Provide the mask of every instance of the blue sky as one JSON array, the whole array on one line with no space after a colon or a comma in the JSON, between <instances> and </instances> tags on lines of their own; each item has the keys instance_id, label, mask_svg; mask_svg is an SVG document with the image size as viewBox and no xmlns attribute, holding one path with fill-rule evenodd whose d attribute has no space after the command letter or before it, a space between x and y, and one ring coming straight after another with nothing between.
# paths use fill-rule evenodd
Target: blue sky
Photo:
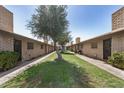
<instances>
[{"instance_id":1,"label":"blue sky","mask_svg":"<svg viewBox=\"0 0 124 93\"><path fill-rule=\"evenodd\" d=\"M100 35L104 33L112 31L111 30L111 17L112 13L116 11L117 10L123 6L113 5L102 5L104 6L96 5L79 5L74 5L72 6L68 6L68 14L67 18L69 22L69 29L67 30L71 31L71 34L73 38L73 40L74 42L76 37L81 37L81 41L91 38L95 36ZM11 5L9 6L4 6L8 9L12 12L13 12L14 16L14 32L22 35L30 37L30 38L34 38L30 31L26 29L27 20L30 20L32 14L35 13L35 8L38 6L28 6L30 5L25 6L21 5L22 6L16 5L16 6Z\"/></svg>"}]
</instances>

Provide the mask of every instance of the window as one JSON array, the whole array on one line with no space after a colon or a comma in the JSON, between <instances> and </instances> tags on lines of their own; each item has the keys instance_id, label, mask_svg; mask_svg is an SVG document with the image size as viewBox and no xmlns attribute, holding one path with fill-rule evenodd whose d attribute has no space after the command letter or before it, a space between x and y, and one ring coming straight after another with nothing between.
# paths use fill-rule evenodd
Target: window
<instances>
[{"instance_id":1,"label":"window","mask_svg":"<svg viewBox=\"0 0 124 93\"><path fill-rule=\"evenodd\" d=\"M32 42L28 42L27 45L27 49L33 49L34 47L33 48L33 43Z\"/></svg>"},{"instance_id":2,"label":"window","mask_svg":"<svg viewBox=\"0 0 124 93\"><path fill-rule=\"evenodd\" d=\"M41 45L41 49L43 49L43 45Z\"/></svg>"},{"instance_id":3,"label":"window","mask_svg":"<svg viewBox=\"0 0 124 93\"><path fill-rule=\"evenodd\" d=\"M97 48L97 43L91 43L91 48Z\"/></svg>"}]
</instances>

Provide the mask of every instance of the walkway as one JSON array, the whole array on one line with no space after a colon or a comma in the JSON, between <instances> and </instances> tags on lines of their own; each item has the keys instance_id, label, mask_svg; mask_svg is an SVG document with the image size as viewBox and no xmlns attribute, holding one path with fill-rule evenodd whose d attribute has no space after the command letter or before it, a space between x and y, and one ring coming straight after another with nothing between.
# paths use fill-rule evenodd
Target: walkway
<instances>
[{"instance_id":1,"label":"walkway","mask_svg":"<svg viewBox=\"0 0 124 93\"><path fill-rule=\"evenodd\" d=\"M103 61L102 61L95 59L87 57L83 55L76 54L76 56L94 65L112 74L124 80L124 70L121 70L112 66L108 64Z\"/></svg>"},{"instance_id":2,"label":"walkway","mask_svg":"<svg viewBox=\"0 0 124 93\"><path fill-rule=\"evenodd\" d=\"M34 65L38 64L39 63L46 58L54 53L54 52L51 53L41 58L34 59L34 60L22 62L24 63L16 67L5 72L0 73L0 85L1 85L11 79L15 77L27 69L33 66Z\"/></svg>"}]
</instances>

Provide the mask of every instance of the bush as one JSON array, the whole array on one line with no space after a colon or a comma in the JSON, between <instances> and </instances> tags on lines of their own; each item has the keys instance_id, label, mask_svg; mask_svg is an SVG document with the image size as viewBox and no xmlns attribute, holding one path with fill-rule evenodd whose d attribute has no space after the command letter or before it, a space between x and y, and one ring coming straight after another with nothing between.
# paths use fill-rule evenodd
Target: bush
<instances>
[{"instance_id":1,"label":"bush","mask_svg":"<svg viewBox=\"0 0 124 93\"><path fill-rule=\"evenodd\" d=\"M6 51L2 51L1 53L0 51L0 69L5 70L7 70L15 66L16 66L19 56L19 54L15 52Z\"/></svg>"},{"instance_id":2,"label":"bush","mask_svg":"<svg viewBox=\"0 0 124 93\"><path fill-rule=\"evenodd\" d=\"M113 53L113 55L112 56L108 58L108 63L109 63L114 66L119 68L124 69L124 52L116 52L118 53Z\"/></svg>"}]
</instances>

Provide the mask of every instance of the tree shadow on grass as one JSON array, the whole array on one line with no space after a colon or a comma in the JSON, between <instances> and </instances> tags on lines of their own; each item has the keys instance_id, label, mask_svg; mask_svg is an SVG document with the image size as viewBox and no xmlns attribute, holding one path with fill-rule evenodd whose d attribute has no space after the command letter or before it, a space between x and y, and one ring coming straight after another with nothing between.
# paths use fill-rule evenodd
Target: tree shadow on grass
<instances>
[{"instance_id":1,"label":"tree shadow on grass","mask_svg":"<svg viewBox=\"0 0 124 93\"><path fill-rule=\"evenodd\" d=\"M61 54L70 55L74 55L74 53L66 52L61 52Z\"/></svg>"},{"instance_id":2,"label":"tree shadow on grass","mask_svg":"<svg viewBox=\"0 0 124 93\"><path fill-rule=\"evenodd\" d=\"M30 87L30 88L32 87L37 88L35 87L40 88L49 88L47 87L54 88L79 88L83 87L85 88L90 87L88 88L93 87L93 86L89 84L90 80L87 74L83 68L79 67L74 64L72 64L64 60L62 61L48 61L41 64L39 64L36 66L34 66L30 68L20 75L14 79L13 80L12 82L8 82L4 87L9 87L7 86L14 87Z\"/></svg>"}]
</instances>

